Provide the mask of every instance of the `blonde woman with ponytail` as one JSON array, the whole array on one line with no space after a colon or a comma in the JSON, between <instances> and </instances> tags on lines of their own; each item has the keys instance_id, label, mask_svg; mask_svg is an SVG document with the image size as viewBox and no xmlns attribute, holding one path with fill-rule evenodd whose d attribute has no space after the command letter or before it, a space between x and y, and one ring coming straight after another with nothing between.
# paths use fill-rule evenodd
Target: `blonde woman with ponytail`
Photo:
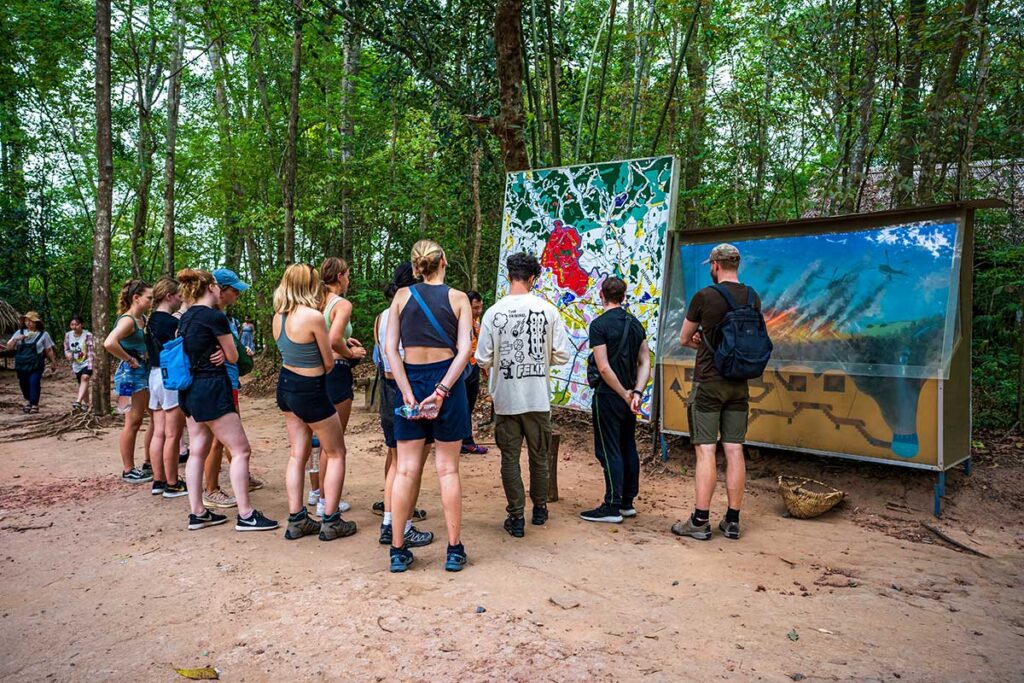
<instances>
[{"instance_id":1,"label":"blonde woman with ponytail","mask_svg":"<svg viewBox=\"0 0 1024 683\"><path fill-rule=\"evenodd\" d=\"M412 512L418 484L424 465L424 445L431 437L435 443L435 458L447 528L448 544L445 566L446 571L460 571L468 560L461 538L461 487L459 463L462 440L470 435L470 419L463 376L471 351L472 309L467 295L444 284L448 264L442 246L431 240L420 240L412 247L411 260L416 275L423 277L423 282L398 290L389 310L385 344L385 353L399 391L396 397L394 430L397 443L397 469L391 495L393 529L403 529ZM390 571L404 572L414 559L404 534L393 533L390 554ZM400 342L405 356L399 350Z\"/></svg>"},{"instance_id":2,"label":"blonde woman with ponytail","mask_svg":"<svg viewBox=\"0 0 1024 683\"><path fill-rule=\"evenodd\" d=\"M252 506L249 496L249 463L251 448L234 403L231 384L224 364L237 362L238 354L227 318L217 307L220 291L212 274L205 270L183 269L177 273L181 295L190 306L179 321L179 333L183 340L184 350L191 364L193 380L190 388L179 391L179 404L187 419L190 442L190 453L186 466L186 477L190 508L188 530L196 530L225 523L228 518L203 507L203 482L204 464L214 438L230 449L233 455L230 468L230 477L237 501L238 513L235 527L237 531L265 531L277 528L278 522L267 518Z\"/></svg>"},{"instance_id":3,"label":"blonde woman with ponytail","mask_svg":"<svg viewBox=\"0 0 1024 683\"><path fill-rule=\"evenodd\" d=\"M152 287L142 280L133 279L125 282L119 295L118 316L113 329L103 342L106 351L121 361L115 373L115 384L119 397L131 402L125 412L124 424L119 440L119 449L122 462L122 481L133 484L142 484L153 480L155 474L162 480L164 476L162 464L157 463L158 471L148 473L134 467L134 455L137 436L148 406L149 360L145 335L146 317L152 307L153 293Z\"/></svg>"}]
</instances>

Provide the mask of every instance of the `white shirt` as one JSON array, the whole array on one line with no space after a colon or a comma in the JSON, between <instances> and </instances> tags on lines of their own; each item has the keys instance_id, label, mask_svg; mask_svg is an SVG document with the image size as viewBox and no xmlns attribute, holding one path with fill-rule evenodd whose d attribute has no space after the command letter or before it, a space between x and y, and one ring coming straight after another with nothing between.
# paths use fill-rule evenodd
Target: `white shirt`
<instances>
[{"instance_id":1,"label":"white shirt","mask_svg":"<svg viewBox=\"0 0 1024 683\"><path fill-rule=\"evenodd\" d=\"M376 342L378 348L385 372L390 374L391 370L387 355L384 351L387 329L387 324L389 316L390 308L385 308L379 316L378 329L378 335ZM398 349L400 357L404 359L404 349L400 340Z\"/></svg>"},{"instance_id":2,"label":"white shirt","mask_svg":"<svg viewBox=\"0 0 1024 683\"><path fill-rule=\"evenodd\" d=\"M507 295L486 311L482 319L480 335L475 356L480 368L494 368L490 374L489 387L496 414L513 415L529 412L546 412L550 410L550 386L549 377L551 367L564 364L570 359L571 347L565 324L554 305L531 293L518 295Z\"/></svg>"}]
</instances>

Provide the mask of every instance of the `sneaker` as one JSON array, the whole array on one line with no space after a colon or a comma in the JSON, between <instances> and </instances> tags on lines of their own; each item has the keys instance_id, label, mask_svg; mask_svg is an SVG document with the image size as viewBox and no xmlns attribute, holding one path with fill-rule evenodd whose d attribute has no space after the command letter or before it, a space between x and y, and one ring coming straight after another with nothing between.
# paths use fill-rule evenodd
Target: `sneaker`
<instances>
[{"instance_id":1,"label":"sneaker","mask_svg":"<svg viewBox=\"0 0 1024 683\"><path fill-rule=\"evenodd\" d=\"M265 481L251 475L249 477L249 492L261 489L265 486Z\"/></svg>"},{"instance_id":2,"label":"sneaker","mask_svg":"<svg viewBox=\"0 0 1024 683\"><path fill-rule=\"evenodd\" d=\"M427 516L427 512L422 509L415 509L412 516L412 521L416 522L425 520Z\"/></svg>"},{"instance_id":3,"label":"sneaker","mask_svg":"<svg viewBox=\"0 0 1024 683\"><path fill-rule=\"evenodd\" d=\"M350 536L355 535L357 528L356 522L346 521L341 518L340 511L323 518L320 526L319 539L322 541L328 541Z\"/></svg>"},{"instance_id":4,"label":"sneaker","mask_svg":"<svg viewBox=\"0 0 1024 683\"><path fill-rule=\"evenodd\" d=\"M405 572L414 561L414 555L405 547L399 549L392 547L390 550L390 573L397 573Z\"/></svg>"},{"instance_id":5,"label":"sneaker","mask_svg":"<svg viewBox=\"0 0 1024 683\"><path fill-rule=\"evenodd\" d=\"M518 538L524 537L525 533L525 519L522 517L514 517L510 515L506 519L503 526L506 532L513 537Z\"/></svg>"},{"instance_id":6,"label":"sneaker","mask_svg":"<svg viewBox=\"0 0 1024 683\"><path fill-rule=\"evenodd\" d=\"M468 561L468 557L461 543L457 546L453 546L449 545L444 570L451 572L461 571Z\"/></svg>"},{"instance_id":7,"label":"sneaker","mask_svg":"<svg viewBox=\"0 0 1024 683\"><path fill-rule=\"evenodd\" d=\"M131 484L140 484L152 481L153 477L151 472L145 473L137 468L133 468L127 472L123 472L121 476L122 480Z\"/></svg>"},{"instance_id":8,"label":"sneaker","mask_svg":"<svg viewBox=\"0 0 1024 683\"><path fill-rule=\"evenodd\" d=\"M380 532L378 542L382 545L391 545L393 540L392 524L382 524L380 527Z\"/></svg>"},{"instance_id":9,"label":"sneaker","mask_svg":"<svg viewBox=\"0 0 1024 683\"><path fill-rule=\"evenodd\" d=\"M322 498L318 498L316 505L316 516L322 518L324 517L325 509L325 500Z\"/></svg>"},{"instance_id":10,"label":"sneaker","mask_svg":"<svg viewBox=\"0 0 1024 683\"><path fill-rule=\"evenodd\" d=\"M144 462L142 466L141 471L145 473L150 474L152 473L152 466L151 462Z\"/></svg>"},{"instance_id":11,"label":"sneaker","mask_svg":"<svg viewBox=\"0 0 1024 683\"><path fill-rule=\"evenodd\" d=\"M266 518L260 511L254 509L248 517L244 518L239 515L236 519L235 531L266 531L278 528L279 525L277 521Z\"/></svg>"},{"instance_id":12,"label":"sneaker","mask_svg":"<svg viewBox=\"0 0 1024 683\"><path fill-rule=\"evenodd\" d=\"M405 545L410 548L419 547L423 547L431 544L434 538L434 533L427 531L416 530L415 526L411 526L409 530L404 535Z\"/></svg>"},{"instance_id":13,"label":"sneaker","mask_svg":"<svg viewBox=\"0 0 1024 683\"><path fill-rule=\"evenodd\" d=\"M680 521L674 524L671 528L672 533L678 536L691 537L700 540L709 540L712 535L711 524L708 522L700 526L693 524L692 516L683 521Z\"/></svg>"},{"instance_id":14,"label":"sneaker","mask_svg":"<svg viewBox=\"0 0 1024 683\"><path fill-rule=\"evenodd\" d=\"M597 508L580 513L579 517L585 521L611 523L621 523L623 518L617 507L610 506L606 504L603 504Z\"/></svg>"},{"instance_id":15,"label":"sneaker","mask_svg":"<svg viewBox=\"0 0 1024 683\"><path fill-rule=\"evenodd\" d=\"M623 518L631 518L637 516L637 512L632 506L625 508L621 508L619 511Z\"/></svg>"},{"instance_id":16,"label":"sneaker","mask_svg":"<svg viewBox=\"0 0 1024 683\"><path fill-rule=\"evenodd\" d=\"M227 520L227 516L216 514L207 508L202 515L189 514L188 530L196 530L225 523Z\"/></svg>"},{"instance_id":17,"label":"sneaker","mask_svg":"<svg viewBox=\"0 0 1024 683\"><path fill-rule=\"evenodd\" d=\"M309 494L307 499L308 505L317 505L320 500L320 494L319 490L310 490Z\"/></svg>"},{"instance_id":18,"label":"sneaker","mask_svg":"<svg viewBox=\"0 0 1024 683\"><path fill-rule=\"evenodd\" d=\"M186 449L185 453L179 453L179 457L178 459L179 465L187 463L190 454L190 450Z\"/></svg>"},{"instance_id":19,"label":"sneaker","mask_svg":"<svg viewBox=\"0 0 1024 683\"><path fill-rule=\"evenodd\" d=\"M167 486L166 482L160 481L153 479L152 484L151 495L162 495Z\"/></svg>"},{"instance_id":20,"label":"sneaker","mask_svg":"<svg viewBox=\"0 0 1024 683\"><path fill-rule=\"evenodd\" d=\"M203 498L204 505L219 508L230 508L238 506L235 498L227 494L219 488L213 492L208 492L204 493Z\"/></svg>"},{"instance_id":21,"label":"sneaker","mask_svg":"<svg viewBox=\"0 0 1024 683\"><path fill-rule=\"evenodd\" d=\"M549 515L547 505L542 506L534 506L532 514L531 523L539 526L545 524L548 520Z\"/></svg>"},{"instance_id":22,"label":"sneaker","mask_svg":"<svg viewBox=\"0 0 1024 683\"><path fill-rule=\"evenodd\" d=\"M174 498L186 496L188 493L185 481L179 478L176 483L172 485L170 484L166 485L162 494L163 498Z\"/></svg>"},{"instance_id":23,"label":"sneaker","mask_svg":"<svg viewBox=\"0 0 1024 683\"><path fill-rule=\"evenodd\" d=\"M341 501L339 505L338 511L343 513L349 511L351 507L349 503L345 501Z\"/></svg>"},{"instance_id":24,"label":"sneaker","mask_svg":"<svg viewBox=\"0 0 1024 683\"><path fill-rule=\"evenodd\" d=\"M374 514L381 516L383 516L385 509L384 501L380 501L373 503L371 509Z\"/></svg>"},{"instance_id":25,"label":"sneaker","mask_svg":"<svg viewBox=\"0 0 1024 683\"><path fill-rule=\"evenodd\" d=\"M739 522L728 522L723 518L719 524L719 528L723 533L726 538L736 540L740 538L740 527Z\"/></svg>"},{"instance_id":26,"label":"sneaker","mask_svg":"<svg viewBox=\"0 0 1024 683\"><path fill-rule=\"evenodd\" d=\"M290 515L284 537L289 540L295 540L305 536L315 535L319 533L320 525L309 516L304 506L297 515Z\"/></svg>"},{"instance_id":27,"label":"sneaker","mask_svg":"<svg viewBox=\"0 0 1024 683\"><path fill-rule=\"evenodd\" d=\"M484 446L476 444L463 444L460 449L460 454L475 454L484 455L488 453L489 449Z\"/></svg>"}]
</instances>

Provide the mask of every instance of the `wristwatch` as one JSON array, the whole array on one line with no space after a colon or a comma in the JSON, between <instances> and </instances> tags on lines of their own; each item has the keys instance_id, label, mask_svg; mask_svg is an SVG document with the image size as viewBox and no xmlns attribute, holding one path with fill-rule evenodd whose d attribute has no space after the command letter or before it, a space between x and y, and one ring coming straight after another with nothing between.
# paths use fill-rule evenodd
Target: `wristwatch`
<instances>
[{"instance_id":1,"label":"wristwatch","mask_svg":"<svg viewBox=\"0 0 1024 683\"><path fill-rule=\"evenodd\" d=\"M631 392L629 393L634 394L641 396L643 395L643 392L639 390L635 389L633 389L629 391Z\"/></svg>"}]
</instances>

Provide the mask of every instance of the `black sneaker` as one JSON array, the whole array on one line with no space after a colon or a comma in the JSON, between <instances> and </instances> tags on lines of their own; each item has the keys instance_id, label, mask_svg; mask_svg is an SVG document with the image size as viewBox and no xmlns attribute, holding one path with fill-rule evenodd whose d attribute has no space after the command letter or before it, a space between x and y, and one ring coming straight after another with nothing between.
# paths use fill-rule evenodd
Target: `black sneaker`
<instances>
[{"instance_id":1,"label":"black sneaker","mask_svg":"<svg viewBox=\"0 0 1024 683\"><path fill-rule=\"evenodd\" d=\"M355 522L342 520L340 512L336 512L332 515L326 516L322 519L319 534L319 540L324 541L334 540L338 538L347 537L355 534L357 530L357 526Z\"/></svg>"},{"instance_id":2,"label":"black sneaker","mask_svg":"<svg viewBox=\"0 0 1024 683\"><path fill-rule=\"evenodd\" d=\"M426 519L427 515L426 511L422 509L415 509L412 515L412 519L414 522L418 521L422 521Z\"/></svg>"},{"instance_id":3,"label":"black sneaker","mask_svg":"<svg viewBox=\"0 0 1024 683\"><path fill-rule=\"evenodd\" d=\"M317 535L320 529L320 525L310 517L304 506L299 513L289 516L287 528L283 536L289 540L295 540L304 536Z\"/></svg>"},{"instance_id":4,"label":"black sneaker","mask_svg":"<svg viewBox=\"0 0 1024 683\"><path fill-rule=\"evenodd\" d=\"M278 528L279 525L277 521L266 518L260 511L254 509L248 517L244 518L239 515L236 519L235 531L266 531Z\"/></svg>"},{"instance_id":5,"label":"black sneaker","mask_svg":"<svg viewBox=\"0 0 1024 683\"><path fill-rule=\"evenodd\" d=\"M720 521L719 528L727 539L736 540L740 538L740 527L739 522L728 522L724 518Z\"/></svg>"},{"instance_id":6,"label":"black sneaker","mask_svg":"<svg viewBox=\"0 0 1024 683\"><path fill-rule=\"evenodd\" d=\"M384 501L378 501L373 504L371 509L373 513L380 516L384 516L385 510Z\"/></svg>"},{"instance_id":7,"label":"black sneaker","mask_svg":"<svg viewBox=\"0 0 1024 683\"><path fill-rule=\"evenodd\" d=\"M512 536L516 538L523 538L525 534L525 521L524 517L514 517L510 515L504 522L504 529Z\"/></svg>"},{"instance_id":8,"label":"black sneaker","mask_svg":"<svg viewBox=\"0 0 1024 683\"><path fill-rule=\"evenodd\" d=\"M410 548L417 547L423 547L432 543L434 537L433 532L416 530L415 526L411 526L409 530L404 535L405 545Z\"/></svg>"},{"instance_id":9,"label":"black sneaker","mask_svg":"<svg viewBox=\"0 0 1024 683\"><path fill-rule=\"evenodd\" d=\"M144 462L142 466L141 471L147 474L152 474L152 467L151 462Z\"/></svg>"},{"instance_id":10,"label":"black sneaker","mask_svg":"<svg viewBox=\"0 0 1024 683\"><path fill-rule=\"evenodd\" d=\"M176 483L172 485L170 484L166 485L162 494L164 498L175 498L189 495L188 494L187 488L183 479L179 478Z\"/></svg>"},{"instance_id":11,"label":"black sneaker","mask_svg":"<svg viewBox=\"0 0 1024 683\"><path fill-rule=\"evenodd\" d=\"M623 518L617 506L611 506L603 504L597 508L580 513L580 518L586 521L594 522L615 523L621 523Z\"/></svg>"},{"instance_id":12,"label":"black sneaker","mask_svg":"<svg viewBox=\"0 0 1024 683\"><path fill-rule=\"evenodd\" d=\"M161 481L153 479L152 484L151 495L159 495L163 494L167 486L166 482Z\"/></svg>"},{"instance_id":13,"label":"black sneaker","mask_svg":"<svg viewBox=\"0 0 1024 683\"><path fill-rule=\"evenodd\" d=\"M179 464L185 464L189 458L190 450L186 449L185 453L179 453L179 457L178 460Z\"/></svg>"},{"instance_id":14,"label":"black sneaker","mask_svg":"<svg viewBox=\"0 0 1024 683\"><path fill-rule=\"evenodd\" d=\"M548 520L549 515L547 505L542 506L534 506L532 513L531 524L539 526L545 524Z\"/></svg>"},{"instance_id":15,"label":"black sneaker","mask_svg":"<svg viewBox=\"0 0 1024 683\"><path fill-rule=\"evenodd\" d=\"M382 523L380 527L380 532L378 542L382 545L391 545L393 539L392 526L391 524L384 524Z\"/></svg>"},{"instance_id":16,"label":"black sneaker","mask_svg":"<svg viewBox=\"0 0 1024 683\"><path fill-rule=\"evenodd\" d=\"M226 516L217 514L206 508L205 513L201 515L189 514L188 530L196 530L225 523L228 520Z\"/></svg>"},{"instance_id":17,"label":"black sneaker","mask_svg":"<svg viewBox=\"0 0 1024 683\"><path fill-rule=\"evenodd\" d=\"M153 480L152 472L146 473L136 468L134 468L126 472L122 473L121 477L124 482L132 484L141 484L149 482Z\"/></svg>"}]
</instances>

